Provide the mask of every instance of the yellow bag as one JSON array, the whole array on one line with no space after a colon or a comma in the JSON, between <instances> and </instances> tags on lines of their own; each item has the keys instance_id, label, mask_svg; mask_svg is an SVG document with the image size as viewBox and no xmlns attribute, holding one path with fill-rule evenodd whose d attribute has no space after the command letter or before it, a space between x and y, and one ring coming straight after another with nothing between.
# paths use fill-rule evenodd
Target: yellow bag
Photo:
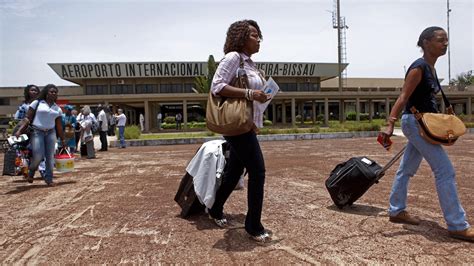
<instances>
[{"instance_id":1,"label":"yellow bag","mask_svg":"<svg viewBox=\"0 0 474 266\"><path fill-rule=\"evenodd\" d=\"M210 91L209 93L206 112L206 125L209 130L227 136L234 136L246 133L254 128L253 115L253 103L244 98L231 98L215 96ZM240 67L237 76L232 83L233 86L245 89L247 88L248 81L245 72L242 58L240 58Z\"/></svg>"},{"instance_id":2,"label":"yellow bag","mask_svg":"<svg viewBox=\"0 0 474 266\"><path fill-rule=\"evenodd\" d=\"M466 129L465 124L453 113L451 105L448 109L448 114L436 113L419 113L414 106L411 109L419 123L420 133L427 141L433 144L440 144L448 146L453 145L458 138L466 133Z\"/></svg>"}]
</instances>

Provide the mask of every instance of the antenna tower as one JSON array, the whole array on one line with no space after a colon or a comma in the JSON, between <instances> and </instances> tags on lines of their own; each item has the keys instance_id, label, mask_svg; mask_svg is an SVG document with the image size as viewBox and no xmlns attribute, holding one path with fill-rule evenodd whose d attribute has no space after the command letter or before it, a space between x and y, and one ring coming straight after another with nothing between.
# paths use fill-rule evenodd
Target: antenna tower
<instances>
[{"instance_id":1,"label":"antenna tower","mask_svg":"<svg viewBox=\"0 0 474 266\"><path fill-rule=\"evenodd\" d=\"M340 71L339 77L340 81L339 90L342 91L342 86L347 84L347 68L341 72L342 66L343 63L347 63L346 37L346 31L348 27L345 22L345 17L340 17L340 9L339 0L334 0L334 8L332 14L333 28L338 30L338 57L339 73Z\"/></svg>"}]
</instances>

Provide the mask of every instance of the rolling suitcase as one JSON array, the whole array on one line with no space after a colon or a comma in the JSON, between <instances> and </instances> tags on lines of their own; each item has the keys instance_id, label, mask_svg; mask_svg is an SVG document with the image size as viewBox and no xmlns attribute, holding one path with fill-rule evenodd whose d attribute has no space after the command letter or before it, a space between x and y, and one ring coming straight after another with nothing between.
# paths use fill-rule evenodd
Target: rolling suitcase
<instances>
[{"instance_id":1,"label":"rolling suitcase","mask_svg":"<svg viewBox=\"0 0 474 266\"><path fill-rule=\"evenodd\" d=\"M365 193L373 184L377 183L383 177L385 173L403 154L406 147L404 147L383 167L374 161L366 157L354 157L345 162L338 164L332 171L325 183L327 189L333 201L337 207L341 209L345 206L351 205Z\"/></svg>"},{"instance_id":2,"label":"rolling suitcase","mask_svg":"<svg viewBox=\"0 0 474 266\"><path fill-rule=\"evenodd\" d=\"M200 203L195 192L193 182L193 178L190 174L186 172L181 181L177 192L174 199L178 204L181 208L180 216L184 218L188 217L193 214L204 212L205 206Z\"/></svg>"}]
</instances>

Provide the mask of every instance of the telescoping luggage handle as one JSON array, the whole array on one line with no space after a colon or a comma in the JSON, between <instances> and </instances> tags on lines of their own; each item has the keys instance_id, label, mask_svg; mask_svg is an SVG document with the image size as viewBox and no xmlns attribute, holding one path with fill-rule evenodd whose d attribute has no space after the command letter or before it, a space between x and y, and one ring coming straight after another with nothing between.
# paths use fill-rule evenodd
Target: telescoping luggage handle
<instances>
[{"instance_id":1,"label":"telescoping luggage handle","mask_svg":"<svg viewBox=\"0 0 474 266\"><path fill-rule=\"evenodd\" d=\"M377 180L384 176L385 172L403 155L404 151L405 153L406 146L404 146L387 164L377 173Z\"/></svg>"}]
</instances>

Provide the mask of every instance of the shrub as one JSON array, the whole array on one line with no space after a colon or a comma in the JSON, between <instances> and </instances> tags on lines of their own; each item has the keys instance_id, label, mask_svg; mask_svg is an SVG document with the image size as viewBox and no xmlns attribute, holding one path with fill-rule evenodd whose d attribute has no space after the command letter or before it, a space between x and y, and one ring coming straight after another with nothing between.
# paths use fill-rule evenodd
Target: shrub
<instances>
[{"instance_id":1,"label":"shrub","mask_svg":"<svg viewBox=\"0 0 474 266\"><path fill-rule=\"evenodd\" d=\"M206 123L204 122L190 122L192 123L188 123L188 127L191 128L206 128Z\"/></svg>"},{"instance_id":2,"label":"shrub","mask_svg":"<svg viewBox=\"0 0 474 266\"><path fill-rule=\"evenodd\" d=\"M324 121L324 114L318 114L316 118L317 121Z\"/></svg>"},{"instance_id":3,"label":"shrub","mask_svg":"<svg viewBox=\"0 0 474 266\"><path fill-rule=\"evenodd\" d=\"M367 113L360 113L360 120L362 121L366 120L369 120L369 114Z\"/></svg>"},{"instance_id":4,"label":"shrub","mask_svg":"<svg viewBox=\"0 0 474 266\"><path fill-rule=\"evenodd\" d=\"M272 121L268 120L264 120L263 123L264 126L272 126L273 125Z\"/></svg>"},{"instance_id":5,"label":"shrub","mask_svg":"<svg viewBox=\"0 0 474 266\"><path fill-rule=\"evenodd\" d=\"M320 127L319 126L315 126L309 129L310 134L311 133L319 133L320 131Z\"/></svg>"},{"instance_id":6,"label":"shrub","mask_svg":"<svg viewBox=\"0 0 474 266\"><path fill-rule=\"evenodd\" d=\"M302 116L300 115L296 115L295 118L296 122L301 122L302 120Z\"/></svg>"},{"instance_id":7,"label":"shrub","mask_svg":"<svg viewBox=\"0 0 474 266\"><path fill-rule=\"evenodd\" d=\"M175 129L176 127L175 123L163 123L162 126L163 129Z\"/></svg>"},{"instance_id":8,"label":"shrub","mask_svg":"<svg viewBox=\"0 0 474 266\"><path fill-rule=\"evenodd\" d=\"M125 127L124 136L125 139L139 139L141 132L139 127L135 125L130 125L132 126L127 126ZM118 129L117 127L116 131L116 135L117 137L119 136Z\"/></svg>"},{"instance_id":9,"label":"shrub","mask_svg":"<svg viewBox=\"0 0 474 266\"><path fill-rule=\"evenodd\" d=\"M355 121L356 119L357 114L358 113L354 112L350 111L352 112L347 112L346 117L347 120L351 121Z\"/></svg>"},{"instance_id":10,"label":"shrub","mask_svg":"<svg viewBox=\"0 0 474 266\"><path fill-rule=\"evenodd\" d=\"M346 126L347 130L350 131L380 131L381 128L380 125L376 124L360 123L359 124L347 125Z\"/></svg>"},{"instance_id":11,"label":"shrub","mask_svg":"<svg viewBox=\"0 0 474 266\"><path fill-rule=\"evenodd\" d=\"M474 122L466 122L465 124L467 128L474 128Z\"/></svg>"},{"instance_id":12,"label":"shrub","mask_svg":"<svg viewBox=\"0 0 474 266\"><path fill-rule=\"evenodd\" d=\"M176 122L175 117L173 116L168 116L164 118L164 123L173 124Z\"/></svg>"}]
</instances>

